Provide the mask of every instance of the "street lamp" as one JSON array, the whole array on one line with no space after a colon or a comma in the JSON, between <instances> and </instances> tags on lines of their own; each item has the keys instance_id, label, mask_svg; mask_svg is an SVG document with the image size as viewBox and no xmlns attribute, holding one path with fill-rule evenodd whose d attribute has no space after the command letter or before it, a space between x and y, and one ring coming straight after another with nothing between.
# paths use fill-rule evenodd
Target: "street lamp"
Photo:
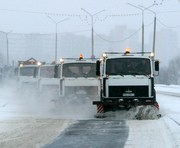
<instances>
[{"instance_id":1,"label":"street lamp","mask_svg":"<svg viewBox=\"0 0 180 148\"><path fill-rule=\"evenodd\" d=\"M55 65L57 62L57 30L58 24L67 20L69 19L67 18L57 22L51 17L47 15L48 18L54 23L55 23Z\"/></svg>"},{"instance_id":2,"label":"street lamp","mask_svg":"<svg viewBox=\"0 0 180 148\"><path fill-rule=\"evenodd\" d=\"M142 7L147 10L153 13L154 15L154 24L153 37L153 52L155 58L155 48L156 34L156 13L150 9L149 8L145 8L145 7L140 5L140 7Z\"/></svg>"},{"instance_id":3,"label":"street lamp","mask_svg":"<svg viewBox=\"0 0 180 148\"><path fill-rule=\"evenodd\" d=\"M144 9L141 8L130 3L126 3L129 5L138 9L142 11L142 56L144 52Z\"/></svg>"},{"instance_id":4,"label":"street lamp","mask_svg":"<svg viewBox=\"0 0 180 148\"><path fill-rule=\"evenodd\" d=\"M93 14L90 13L86 10L82 8L80 9L82 10L88 14L91 18L91 31L92 45L92 53L91 58L95 58L94 51L94 30L93 28L94 24L93 26L94 22L94 16L106 10L102 10Z\"/></svg>"},{"instance_id":5,"label":"street lamp","mask_svg":"<svg viewBox=\"0 0 180 148\"><path fill-rule=\"evenodd\" d=\"M129 5L138 9L142 11L142 56L144 53L144 11L149 8L155 5L153 4L146 8L142 8L139 6L134 5L130 3L126 3Z\"/></svg>"}]
</instances>

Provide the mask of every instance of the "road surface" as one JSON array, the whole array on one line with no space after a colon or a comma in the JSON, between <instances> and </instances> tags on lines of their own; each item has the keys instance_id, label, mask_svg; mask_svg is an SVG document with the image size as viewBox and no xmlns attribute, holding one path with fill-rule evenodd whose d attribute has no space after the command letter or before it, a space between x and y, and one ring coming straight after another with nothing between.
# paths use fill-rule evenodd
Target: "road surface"
<instances>
[{"instance_id":1,"label":"road surface","mask_svg":"<svg viewBox=\"0 0 180 148\"><path fill-rule=\"evenodd\" d=\"M58 112L52 109L53 105L51 101L46 99L42 100L39 98L34 97L34 95L22 96L17 95L13 89L1 87L0 92L0 148L12 148L16 147L21 148L31 147L33 148L68 147L66 148L75 147L100 148L104 147L123 148L152 148L156 147L161 148L180 148L180 98L177 96L172 96L167 93L170 88L165 86L163 87L158 87L157 95L157 99L160 105L162 117L156 120L130 120L123 116L124 112L120 112L121 116L117 115L103 119L95 119L93 116L95 112L94 108L90 105L83 108L81 106L74 108L72 106L60 108ZM176 87L178 93L180 89Z\"/></svg>"}]
</instances>

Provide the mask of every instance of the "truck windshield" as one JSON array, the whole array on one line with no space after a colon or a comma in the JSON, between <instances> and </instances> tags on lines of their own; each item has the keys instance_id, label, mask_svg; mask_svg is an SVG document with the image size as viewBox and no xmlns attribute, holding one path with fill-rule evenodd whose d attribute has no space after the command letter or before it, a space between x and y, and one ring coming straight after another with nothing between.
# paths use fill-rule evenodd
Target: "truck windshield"
<instances>
[{"instance_id":1,"label":"truck windshield","mask_svg":"<svg viewBox=\"0 0 180 148\"><path fill-rule=\"evenodd\" d=\"M34 73L38 70L35 70L38 68L36 67L21 67L20 70L20 76L33 76L36 74Z\"/></svg>"},{"instance_id":2,"label":"truck windshield","mask_svg":"<svg viewBox=\"0 0 180 148\"><path fill-rule=\"evenodd\" d=\"M67 63L63 64L63 67L62 76L67 77L96 77L96 70L95 72L96 67L96 63Z\"/></svg>"},{"instance_id":3,"label":"truck windshield","mask_svg":"<svg viewBox=\"0 0 180 148\"><path fill-rule=\"evenodd\" d=\"M45 67L40 67L40 77L47 78L54 78L55 74L55 66L43 66Z\"/></svg>"},{"instance_id":4,"label":"truck windshield","mask_svg":"<svg viewBox=\"0 0 180 148\"><path fill-rule=\"evenodd\" d=\"M151 72L150 60L146 58L115 58L113 59L107 59L106 64L106 74L109 75L149 75Z\"/></svg>"}]
</instances>

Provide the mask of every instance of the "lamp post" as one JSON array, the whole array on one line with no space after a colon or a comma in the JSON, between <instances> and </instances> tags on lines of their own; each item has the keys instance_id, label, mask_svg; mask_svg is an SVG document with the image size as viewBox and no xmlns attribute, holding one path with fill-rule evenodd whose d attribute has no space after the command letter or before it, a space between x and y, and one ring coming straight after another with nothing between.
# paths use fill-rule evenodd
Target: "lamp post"
<instances>
[{"instance_id":1,"label":"lamp post","mask_svg":"<svg viewBox=\"0 0 180 148\"><path fill-rule=\"evenodd\" d=\"M47 15L47 16L55 25L55 65L57 62L57 32L58 24L67 20L69 19L67 18L57 22L51 17Z\"/></svg>"},{"instance_id":2,"label":"lamp post","mask_svg":"<svg viewBox=\"0 0 180 148\"><path fill-rule=\"evenodd\" d=\"M138 9L142 11L142 56L144 53L144 11L149 8L153 6L154 6L154 4L149 6L150 7L145 8L141 8L141 6L137 6L130 3L126 3L129 5Z\"/></svg>"},{"instance_id":3,"label":"lamp post","mask_svg":"<svg viewBox=\"0 0 180 148\"><path fill-rule=\"evenodd\" d=\"M155 46L156 42L155 44L156 40L156 13L150 9L149 8L151 7L145 8L145 7L140 5L140 7L143 7L144 9L149 11L153 13L154 15L154 23L153 36L153 51L152 51L154 55L155 58Z\"/></svg>"},{"instance_id":4,"label":"lamp post","mask_svg":"<svg viewBox=\"0 0 180 148\"><path fill-rule=\"evenodd\" d=\"M141 8L130 3L126 3L129 5L138 9L142 11L142 56L144 52L144 9Z\"/></svg>"},{"instance_id":5,"label":"lamp post","mask_svg":"<svg viewBox=\"0 0 180 148\"><path fill-rule=\"evenodd\" d=\"M93 14L92 14L86 10L82 8L80 9L82 10L88 14L91 18L91 31L92 45L92 53L91 58L95 58L94 51L94 16L106 10L102 10Z\"/></svg>"}]
</instances>

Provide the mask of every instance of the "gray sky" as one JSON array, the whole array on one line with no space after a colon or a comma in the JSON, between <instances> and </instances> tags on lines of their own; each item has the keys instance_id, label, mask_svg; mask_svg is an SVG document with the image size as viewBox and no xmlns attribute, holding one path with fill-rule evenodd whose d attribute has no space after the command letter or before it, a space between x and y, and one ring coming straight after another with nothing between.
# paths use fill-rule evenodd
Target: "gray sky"
<instances>
[{"instance_id":1,"label":"gray sky","mask_svg":"<svg viewBox=\"0 0 180 148\"><path fill-rule=\"evenodd\" d=\"M103 34L108 35L112 29L119 25L127 25L127 29L139 30L142 25L142 12L143 11L133 6L151 7L154 2L157 4L150 8L150 9L156 13L157 19L157 31L164 29L171 29L178 34L178 38L179 44L176 46L180 47L180 18L179 20L180 12L180 0L73 0L9 0L0 0L0 31L16 33L39 33L44 34L55 33L55 23L56 22L62 21L64 22L59 23L57 29L57 33L64 33L68 32L88 36L90 39L91 35L91 19L90 15L85 12L87 12L92 15L98 13L98 14L94 16L94 31L98 34ZM153 33L153 22L154 14L146 9L144 12L145 34L145 43L149 43L149 33ZM177 54L178 49L173 49L174 52L169 59ZM165 51L167 52L163 54L164 55L166 60L166 53L169 55L169 51ZM63 20L68 18L69 20L63 21ZM82 7L85 11L81 10ZM118 38L117 41L122 39ZM54 23L51 19L55 21ZM162 54L157 54L160 56ZM130 3L131 5L126 4ZM102 10L106 10L102 12Z\"/></svg>"},{"instance_id":2,"label":"gray sky","mask_svg":"<svg viewBox=\"0 0 180 148\"><path fill-rule=\"evenodd\" d=\"M137 6L141 5L145 7L148 7L154 3L154 0L103 0L39 0L0 0L0 30L6 32L13 31L13 33L54 33L55 29L55 24L47 17L47 13L54 20L57 22L62 20L68 18L68 20L58 24L58 33L69 32L73 32L80 31L85 32L91 28L91 21L89 15L80 9L82 8L89 12L90 14L94 14L100 11L105 9L106 11L100 13L94 17L94 28L98 33L102 33L107 34L114 26L119 25L128 25L129 28L138 29L141 25L141 17L142 11L138 9L126 4L130 3ZM180 17L180 0L156 0L157 6L150 7L157 15L159 21L157 29L164 28L169 28L173 27L180 35L180 27L176 27L180 25L179 15ZM153 23L153 14L148 11L144 11L145 26Z\"/></svg>"}]
</instances>

